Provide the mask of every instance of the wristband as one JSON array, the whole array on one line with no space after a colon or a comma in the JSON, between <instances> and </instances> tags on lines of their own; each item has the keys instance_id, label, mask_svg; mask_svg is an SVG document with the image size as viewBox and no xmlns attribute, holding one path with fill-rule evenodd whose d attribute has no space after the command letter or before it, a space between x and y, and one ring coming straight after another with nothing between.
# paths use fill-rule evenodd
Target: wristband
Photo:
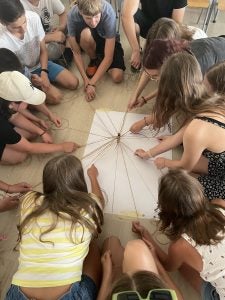
<instances>
[{"instance_id":1,"label":"wristband","mask_svg":"<svg viewBox=\"0 0 225 300\"><path fill-rule=\"evenodd\" d=\"M45 131L43 131L39 136L41 137L42 136L47 132Z\"/></svg>"},{"instance_id":2,"label":"wristband","mask_svg":"<svg viewBox=\"0 0 225 300\"><path fill-rule=\"evenodd\" d=\"M146 98L143 96L140 98L143 99L143 100L146 105L147 101Z\"/></svg>"},{"instance_id":3,"label":"wristband","mask_svg":"<svg viewBox=\"0 0 225 300\"><path fill-rule=\"evenodd\" d=\"M96 86L96 85L88 83L85 88L87 89L88 86L91 86L95 88Z\"/></svg>"},{"instance_id":4,"label":"wristband","mask_svg":"<svg viewBox=\"0 0 225 300\"><path fill-rule=\"evenodd\" d=\"M41 69L41 72L45 72L45 73L49 74L49 71L46 69Z\"/></svg>"}]
</instances>

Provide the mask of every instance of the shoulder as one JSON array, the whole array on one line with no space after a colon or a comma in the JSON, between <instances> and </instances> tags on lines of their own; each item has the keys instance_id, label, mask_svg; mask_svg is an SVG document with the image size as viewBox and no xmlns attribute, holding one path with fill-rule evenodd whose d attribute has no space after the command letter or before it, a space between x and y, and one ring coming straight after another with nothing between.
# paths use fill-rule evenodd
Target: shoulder
<instances>
[{"instance_id":1,"label":"shoulder","mask_svg":"<svg viewBox=\"0 0 225 300\"><path fill-rule=\"evenodd\" d=\"M77 5L74 5L69 11L67 15L69 16L67 17L74 20L75 18L75 20L78 19L78 15L79 17L78 13L78 9Z\"/></svg>"},{"instance_id":2,"label":"shoulder","mask_svg":"<svg viewBox=\"0 0 225 300\"><path fill-rule=\"evenodd\" d=\"M109 17L114 18L115 12L111 4L108 2L104 0L102 4L102 15L103 17L107 15Z\"/></svg>"},{"instance_id":3,"label":"shoulder","mask_svg":"<svg viewBox=\"0 0 225 300\"><path fill-rule=\"evenodd\" d=\"M193 119L187 126L185 131L184 134L184 138L188 139L192 138L190 139L200 138L205 131L207 127L208 124L205 122L201 120L197 119Z\"/></svg>"}]
</instances>

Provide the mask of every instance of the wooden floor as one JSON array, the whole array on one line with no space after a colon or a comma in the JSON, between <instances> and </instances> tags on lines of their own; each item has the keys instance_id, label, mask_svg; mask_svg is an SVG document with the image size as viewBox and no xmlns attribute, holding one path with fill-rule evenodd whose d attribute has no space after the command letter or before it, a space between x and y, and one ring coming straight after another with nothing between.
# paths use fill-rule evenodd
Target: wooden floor
<instances>
[{"instance_id":1,"label":"wooden floor","mask_svg":"<svg viewBox=\"0 0 225 300\"><path fill-rule=\"evenodd\" d=\"M122 36L123 46L126 54L125 56L127 68L125 74L125 81L118 85L111 82L107 75L99 83L97 89L97 98L89 105L84 98L82 81L77 91L63 91L64 95L62 103L56 106L50 108L60 115L63 120L62 130L54 130L52 133L56 142L73 140L82 145L85 145L94 114L94 109L100 109L104 108L116 111L125 111L131 94L136 84L139 75L130 73L129 60L130 50L124 37ZM17 267L17 253L13 249L16 243L17 235L16 226L18 218L18 210L0 213L0 237L6 238L0 242L0 299L4 299L4 295L10 284L12 276ZM15 183L21 181L26 181L35 186L35 190L41 190L41 176L44 165L52 155L33 155L26 160L23 164L16 166L0 166L0 178L5 181L11 183ZM106 237L112 234L119 235L123 243L135 237L131 232L131 220L123 219L116 216L105 215L105 223L101 237L100 235L99 244ZM187 300L195 300L199 299L195 292L182 279L178 273L172 274L183 292ZM151 232L155 232L156 240L165 247L167 242L164 236L160 235L155 228L155 223L149 219L144 222ZM221 27L221 21L225 17L220 13L216 24L211 24L209 28L209 35L215 35L224 34L220 29L224 27L224 23ZM190 11L188 10L185 19L188 24L196 26L195 21L195 15L197 20L199 13L195 10ZM146 113L150 111L151 104L148 104L135 112L142 113ZM84 146L74 154L81 158L84 148ZM150 92L154 87L154 83L150 83L147 88ZM72 71L77 73L73 65ZM82 129L83 133L78 131Z\"/></svg>"}]
</instances>

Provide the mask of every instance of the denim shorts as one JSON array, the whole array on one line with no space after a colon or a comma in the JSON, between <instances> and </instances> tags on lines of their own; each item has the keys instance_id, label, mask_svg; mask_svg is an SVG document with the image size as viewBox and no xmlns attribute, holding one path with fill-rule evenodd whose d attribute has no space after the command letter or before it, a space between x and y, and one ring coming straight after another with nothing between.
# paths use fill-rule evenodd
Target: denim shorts
<instances>
[{"instance_id":1,"label":"denim shorts","mask_svg":"<svg viewBox=\"0 0 225 300\"><path fill-rule=\"evenodd\" d=\"M56 79L59 73L63 71L65 69L62 66L55 63L51 61L48 61L48 65L47 67L49 74L48 72L48 77L51 83L52 82L56 82ZM32 71L32 74L35 74L40 75L41 73L41 67L39 68L35 69L37 70Z\"/></svg>"},{"instance_id":2,"label":"denim shorts","mask_svg":"<svg viewBox=\"0 0 225 300\"><path fill-rule=\"evenodd\" d=\"M211 285L211 283L204 281L203 282L201 289L201 299L204 300L220 300L220 298L217 292L216 291L215 287Z\"/></svg>"},{"instance_id":3,"label":"denim shorts","mask_svg":"<svg viewBox=\"0 0 225 300\"><path fill-rule=\"evenodd\" d=\"M88 276L86 275L82 275L81 281L73 283L71 286L70 290L59 298L58 300L95 300L97 296L97 289L96 285L92 279ZM15 285L11 285L10 289L9 289L5 298L5 300L29 300L20 289L21 288Z\"/></svg>"}]
</instances>

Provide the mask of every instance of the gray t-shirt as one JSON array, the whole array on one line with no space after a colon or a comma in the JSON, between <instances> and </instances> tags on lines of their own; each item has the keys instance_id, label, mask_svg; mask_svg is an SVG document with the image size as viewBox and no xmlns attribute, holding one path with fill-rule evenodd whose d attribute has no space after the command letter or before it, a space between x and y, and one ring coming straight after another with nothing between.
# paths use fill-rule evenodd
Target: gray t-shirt
<instances>
[{"instance_id":1,"label":"gray t-shirt","mask_svg":"<svg viewBox=\"0 0 225 300\"><path fill-rule=\"evenodd\" d=\"M205 38L192 41L190 44L191 51L192 51L199 63L203 74L204 75L210 67L220 62L225 61L225 38L221 37L208 37L210 38Z\"/></svg>"},{"instance_id":2,"label":"gray t-shirt","mask_svg":"<svg viewBox=\"0 0 225 300\"><path fill-rule=\"evenodd\" d=\"M103 0L102 1L102 9L100 21L96 28L95 29L100 37L104 38L105 39L116 38L116 17L115 12L111 5L107 1ZM79 12L77 5L74 5L68 14L68 35L71 36L78 38L79 37L82 30L88 26L85 22L82 16Z\"/></svg>"}]
</instances>

